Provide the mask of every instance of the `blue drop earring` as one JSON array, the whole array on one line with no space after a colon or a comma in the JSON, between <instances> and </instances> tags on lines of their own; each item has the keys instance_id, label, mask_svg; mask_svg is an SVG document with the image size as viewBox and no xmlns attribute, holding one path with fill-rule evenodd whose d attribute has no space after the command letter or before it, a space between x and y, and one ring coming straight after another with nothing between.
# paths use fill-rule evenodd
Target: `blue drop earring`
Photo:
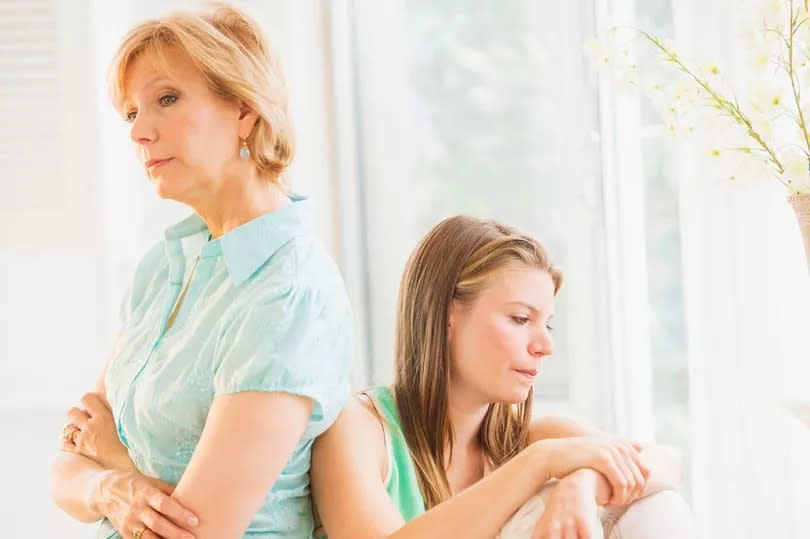
<instances>
[{"instance_id":1,"label":"blue drop earring","mask_svg":"<svg viewBox=\"0 0 810 539\"><path fill-rule=\"evenodd\" d=\"M241 147L239 152L241 160L248 160L250 156L250 151L247 145L247 141L243 139L241 143Z\"/></svg>"}]
</instances>

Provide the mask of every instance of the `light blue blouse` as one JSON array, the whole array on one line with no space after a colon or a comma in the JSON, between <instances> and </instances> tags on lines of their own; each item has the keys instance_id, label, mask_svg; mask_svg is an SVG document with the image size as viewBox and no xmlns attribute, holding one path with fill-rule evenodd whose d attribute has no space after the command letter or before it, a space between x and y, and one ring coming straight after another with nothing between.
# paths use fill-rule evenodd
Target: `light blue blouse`
<instances>
[{"instance_id":1,"label":"light blue blouse","mask_svg":"<svg viewBox=\"0 0 810 539\"><path fill-rule=\"evenodd\" d=\"M212 401L218 395L247 391L285 392L307 396L314 401L313 413L299 444L249 525L244 537L310 537L313 528L309 490L311 442L331 425L350 394L350 363L354 351L352 315L343 282L336 266L313 235L311 201L297 196L289 205L259 217L210 242L206 224L195 214L166 230L165 240L151 249L138 265L131 288L122 306L122 336L105 374L106 391L117 425L119 435L140 472L176 485L186 468L198 442ZM190 276L198 254L200 259L173 325L166 331L168 316ZM119 537L110 523L104 520L97 537Z\"/></svg>"}]
</instances>

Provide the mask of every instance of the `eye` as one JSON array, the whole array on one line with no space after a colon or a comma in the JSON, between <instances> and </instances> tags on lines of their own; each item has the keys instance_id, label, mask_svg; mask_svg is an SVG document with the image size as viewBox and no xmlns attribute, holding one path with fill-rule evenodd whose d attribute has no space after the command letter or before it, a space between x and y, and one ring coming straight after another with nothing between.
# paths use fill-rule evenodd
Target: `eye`
<instances>
[{"instance_id":1,"label":"eye","mask_svg":"<svg viewBox=\"0 0 810 539\"><path fill-rule=\"evenodd\" d=\"M135 119L136 115L136 111L128 111L124 116L124 120L128 123L132 123Z\"/></svg>"},{"instance_id":2,"label":"eye","mask_svg":"<svg viewBox=\"0 0 810 539\"><path fill-rule=\"evenodd\" d=\"M546 327L549 332L553 332L554 331L554 327L550 324L547 324Z\"/></svg>"},{"instance_id":3,"label":"eye","mask_svg":"<svg viewBox=\"0 0 810 539\"><path fill-rule=\"evenodd\" d=\"M523 325L527 324L530 320L528 317L516 315L511 317L515 323L520 324L518 325Z\"/></svg>"},{"instance_id":4,"label":"eye","mask_svg":"<svg viewBox=\"0 0 810 539\"><path fill-rule=\"evenodd\" d=\"M164 106L168 106L173 104L177 101L177 96L172 94L168 94L163 96L159 99L160 104Z\"/></svg>"}]
</instances>

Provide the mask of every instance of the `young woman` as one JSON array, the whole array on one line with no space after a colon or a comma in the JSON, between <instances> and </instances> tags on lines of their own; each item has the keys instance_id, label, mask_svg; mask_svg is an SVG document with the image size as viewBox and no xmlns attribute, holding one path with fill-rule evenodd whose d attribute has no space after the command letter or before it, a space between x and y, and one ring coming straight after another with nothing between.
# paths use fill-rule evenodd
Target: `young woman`
<instances>
[{"instance_id":1,"label":"young woman","mask_svg":"<svg viewBox=\"0 0 810 539\"><path fill-rule=\"evenodd\" d=\"M150 250L138 265L131 288L123 305L120 335L94 393L83 397L83 407L70 410L63 451L52 472L55 502L73 517L88 522L104 519L97 537L226 539L244 536L301 538L310 534L313 526L309 493L311 442L333 422L348 396L353 329L349 304L338 270L314 237L311 202L288 194L280 179L295 149L287 113L287 95L278 62L256 24L238 10L222 5L198 14L181 13L139 24L123 41L113 65L111 83L114 104L130 128L130 136L143 166L159 195L189 205L194 215L167 230L165 240Z\"/></svg>"},{"instance_id":2,"label":"young woman","mask_svg":"<svg viewBox=\"0 0 810 539\"><path fill-rule=\"evenodd\" d=\"M458 216L441 222L425 237L410 258L402 278L397 315L394 386L375 388L359 396L342 411L335 424L315 442L312 469L313 498L328 539L495 537L512 514L552 479L560 479L535 530L536 537L589 538L597 505L623 505L660 490L675 487L680 477L679 465L667 452L594 432L569 420L546 417L532 419L532 383L553 351L552 332L556 296L563 276L551 263L545 249L534 239L494 222Z\"/></svg>"}]
</instances>

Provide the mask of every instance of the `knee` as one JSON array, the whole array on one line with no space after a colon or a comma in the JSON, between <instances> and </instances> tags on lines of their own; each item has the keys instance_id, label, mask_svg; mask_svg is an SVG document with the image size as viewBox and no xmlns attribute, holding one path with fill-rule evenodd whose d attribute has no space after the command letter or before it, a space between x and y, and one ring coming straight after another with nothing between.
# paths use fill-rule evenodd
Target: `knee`
<instances>
[{"instance_id":1,"label":"knee","mask_svg":"<svg viewBox=\"0 0 810 539\"><path fill-rule=\"evenodd\" d=\"M673 490L665 490L642 499L618 511L614 509L607 511L605 526L607 539L631 539L653 537L660 539L691 539L695 537L694 523L691 510L682 496Z\"/></svg>"}]
</instances>

